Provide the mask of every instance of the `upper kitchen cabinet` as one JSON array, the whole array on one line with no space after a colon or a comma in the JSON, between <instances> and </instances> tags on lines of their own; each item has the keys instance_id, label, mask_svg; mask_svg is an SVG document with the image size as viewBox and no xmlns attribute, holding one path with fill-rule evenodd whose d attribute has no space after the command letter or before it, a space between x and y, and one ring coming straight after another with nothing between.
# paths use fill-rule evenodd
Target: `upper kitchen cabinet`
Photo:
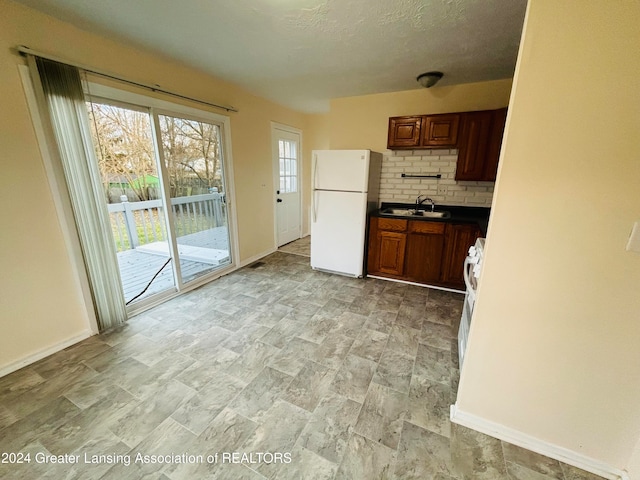
<instances>
[{"instance_id":1,"label":"upper kitchen cabinet","mask_svg":"<svg viewBox=\"0 0 640 480\"><path fill-rule=\"evenodd\" d=\"M507 108L497 110L473 112L467 112L462 115L459 142L459 151L455 179L459 180L480 181L495 181L499 156L504 128Z\"/></svg>"},{"instance_id":2,"label":"upper kitchen cabinet","mask_svg":"<svg viewBox=\"0 0 640 480\"><path fill-rule=\"evenodd\" d=\"M429 115L394 117L389 118L388 142L387 148L394 150L410 149L451 148L458 148L458 158L455 179L460 181L495 181L506 117L507 108L495 110Z\"/></svg>"},{"instance_id":3,"label":"upper kitchen cabinet","mask_svg":"<svg viewBox=\"0 0 640 480\"><path fill-rule=\"evenodd\" d=\"M433 115L393 117L389 119L388 141L387 148L392 149L431 148L454 148L457 144L458 133L460 118L460 114L439 114Z\"/></svg>"},{"instance_id":4,"label":"upper kitchen cabinet","mask_svg":"<svg viewBox=\"0 0 640 480\"><path fill-rule=\"evenodd\" d=\"M392 117L389 119L388 140L388 149L399 148L415 148L420 146L423 116L407 116L405 117Z\"/></svg>"},{"instance_id":5,"label":"upper kitchen cabinet","mask_svg":"<svg viewBox=\"0 0 640 480\"><path fill-rule=\"evenodd\" d=\"M485 165L484 176L486 181L495 181L496 179L498 164L501 148L503 135L505 127L507 111L507 107L493 112L492 125L487 155Z\"/></svg>"},{"instance_id":6,"label":"upper kitchen cabinet","mask_svg":"<svg viewBox=\"0 0 640 480\"><path fill-rule=\"evenodd\" d=\"M460 114L444 114L438 115L425 116L423 123L423 133L421 146L426 147L454 147L457 145Z\"/></svg>"}]
</instances>

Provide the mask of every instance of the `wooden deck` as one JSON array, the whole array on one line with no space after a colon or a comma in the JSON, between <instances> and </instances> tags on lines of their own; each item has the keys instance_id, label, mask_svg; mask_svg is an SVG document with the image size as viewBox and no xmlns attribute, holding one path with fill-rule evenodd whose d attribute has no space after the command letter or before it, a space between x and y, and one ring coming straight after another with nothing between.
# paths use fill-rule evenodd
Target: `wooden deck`
<instances>
[{"instance_id":1,"label":"wooden deck","mask_svg":"<svg viewBox=\"0 0 640 480\"><path fill-rule=\"evenodd\" d=\"M146 253L143 247L139 250L133 249L117 253L125 299L127 303L142 291L169 258L161 249L155 249L155 253ZM194 247L227 252L227 257L229 251L227 230L225 226L215 228L184 236L178 238L179 245L186 245ZM208 260L204 262L189 260L181 258L181 269L183 281L188 281L228 263L223 254L216 257L221 260L218 265ZM136 300L145 298L157 293L174 288L173 266L170 261L155 279L147 291Z\"/></svg>"}]
</instances>

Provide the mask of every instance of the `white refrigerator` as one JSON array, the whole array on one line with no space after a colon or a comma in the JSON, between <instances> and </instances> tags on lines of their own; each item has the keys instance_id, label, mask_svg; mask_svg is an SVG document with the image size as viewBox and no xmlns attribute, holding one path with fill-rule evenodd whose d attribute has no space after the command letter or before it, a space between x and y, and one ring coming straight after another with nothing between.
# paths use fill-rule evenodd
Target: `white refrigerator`
<instances>
[{"instance_id":1,"label":"white refrigerator","mask_svg":"<svg viewBox=\"0 0 640 480\"><path fill-rule=\"evenodd\" d=\"M367 224L367 213L378 208L378 202L382 154L368 150L313 150L312 156L311 254L311 268L356 277L362 277L364 270L364 258Z\"/></svg>"}]
</instances>

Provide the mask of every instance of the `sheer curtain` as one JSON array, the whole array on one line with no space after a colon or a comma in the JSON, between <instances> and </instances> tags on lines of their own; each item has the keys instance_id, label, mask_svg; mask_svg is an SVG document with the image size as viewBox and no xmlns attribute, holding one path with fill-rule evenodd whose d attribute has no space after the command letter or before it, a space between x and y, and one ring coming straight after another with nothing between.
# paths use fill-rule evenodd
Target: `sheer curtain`
<instances>
[{"instance_id":1,"label":"sheer curtain","mask_svg":"<svg viewBox=\"0 0 640 480\"><path fill-rule=\"evenodd\" d=\"M124 323L127 319L124 296L122 291L116 254L114 250L110 223L103 195L103 188L100 181L98 166L93 147L80 74L77 68L30 55L29 64L33 78L39 78L46 101L46 108L53 130L72 206L92 294L94 307L101 332Z\"/></svg>"}]
</instances>

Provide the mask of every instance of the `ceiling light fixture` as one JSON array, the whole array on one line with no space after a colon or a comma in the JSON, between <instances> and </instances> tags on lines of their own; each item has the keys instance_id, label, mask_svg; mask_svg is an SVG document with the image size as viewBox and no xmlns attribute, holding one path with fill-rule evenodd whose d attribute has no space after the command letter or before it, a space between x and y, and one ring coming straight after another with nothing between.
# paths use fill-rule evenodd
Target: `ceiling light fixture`
<instances>
[{"instance_id":1,"label":"ceiling light fixture","mask_svg":"<svg viewBox=\"0 0 640 480\"><path fill-rule=\"evenodd\" d=\"M420 74L416 79L420 85L426 88L429 88L433 86L443 77L443 73L438 71L432 71Z\"/></svg>"}]
</instances>

